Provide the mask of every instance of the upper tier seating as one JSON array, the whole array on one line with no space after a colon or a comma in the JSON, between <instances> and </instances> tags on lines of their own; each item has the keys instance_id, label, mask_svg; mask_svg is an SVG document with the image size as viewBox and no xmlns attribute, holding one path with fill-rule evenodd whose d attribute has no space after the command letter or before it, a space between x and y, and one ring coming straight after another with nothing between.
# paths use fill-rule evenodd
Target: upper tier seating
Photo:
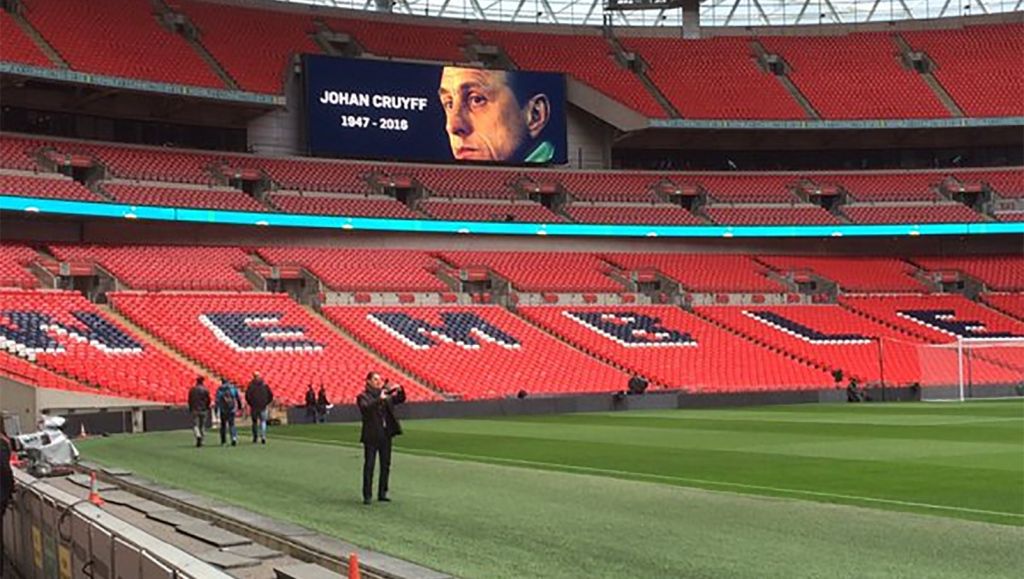
<instances>
[{"instance_id":1,"label":"upper tier seating","mask_svg":"<svg viewBox=\"0 0 1024 579\"><path fill-rule=\"evenodd\" d=\"M841 370L846 380L854 378L861 382L879 383L883 380L890 386L908 386L912 384L936 385L938 376L956 376L956 359L950 356L923 356L919 341L915 341L895 330L834 305L809 306L739 307L697 307L698 312L750 337L786 352L811 360L830 371ZM975 363L975 383L1004 383L1013 374L1006 369L978 359Z\"/></svg>"},{"instance_id":2,"label":"upper tier seating","mask_svg":"<svg viewBox=\"0 0 1024 579\"><path fill-rule=\"evenodd\" d=\"M1024 294L985 294L982 299L989 305L1003 313L1016 318L1017 320L1024 321Z\"/></svg>"},{"instance_id":3,"label":"upper tier seating","mask_svg":"<svg viewBox=\"0 0 1024 579\"><path fill-rule=\"evenodd\" d=\"M0 343L7 352L0 356L18 356L97 388L101 394L179 404L184 403L194 375L188 368L107 317L78 292L27 290L0 290Z\"/></svg>"},{"instance_id":4,"label":"upper tier seating","mask_svg":"<svg viewBox=\"0 0 1024 579\"><path fill-rule=\"evenodd\" d=\"M898 173L893 172L845 173L831 175L822 180L839 183L850 193L855 201L936 201L941 199L935 189L947 175L945 173L925 172L916 173L903 171Z\"/></svg>"},{"instance_id":5,"label":"upper tier seating","mask_svg":"<svg viewBox=\"0 0 1024 579\"><path fill-rule=\"evenodd\" d=\"M521 70L567 73L582 82L648 117L665 118L667 114L636 76L618 64L612 55L614 50L602 36L581 34L573 35L499 31L482 29L477 31L477 35L483 42L500 45Z\"/></svg>"},{"instance_id":6,"label":"upper tier seating","mask_svg":"<svg viewBox=\"0 0 1024 579\"><path fill-rule=\"evenodd\" d=\"M443 292L450 289L432 273L437 265L437 260L426 253L411 250L308 247L267 247L259 250L260 256L272 265L302 265L331 289L353 291L397 291Z\"/></svg>"},{"instance_id":7,"label":"upper tier seating","mask_svg":"<svg viewBox=\"0 0 1024 579\"><path fill-rule=\"evenodd\" d=\"M49 59L22 30L11 15L4 10L0 10L0 27L3 31L3 42L0 46L0 60L4 61L21 63L41 67L53 67L53 63Z\"/></svg>"},{"instance_id":8,"label":"upper tier seating","mask_svg":"<svg viewBox=\"0 0 1024 579\"><path fill-rule=\"evenodd\" d=\"M1024 116L1024 69L1019 55L1024 54L1024 24L1017 22L1008 24L969 26L962 29L909 31L900 33L914 49L924 51L937 64L934 75L968 117Z\"/></svg>"},{"instance_id":9,"label":"upper tier seating","mask_svg":"<svg viewBox=\"0 0 1024 579\"><path fill-rule=\"evenodd\" d=\"M748 38L724 37L697 39L620 37L621 41L627 49L639 52L650 66L646 73L684 118L703 119L803 119L808 116L797 102L773 76L759 68L753 55Z\"/></svg>"},{"instance_id":10,"label":"upper tier seating","mask_svg":"<svg viewBox=\"0 0 1024 579\"><path fill-rule=\"evenodd\" d=\"M704 210L713 222L720 224L737 225L750 225L763 224L767 225L806 224L828 224L839 223L838 219L820 206L806 205L804 206L755 207L706 206Z\"/></svg>"},{"instance_id":11,"label":"upper tier seating","mask_svg":"<svg viewBox=\"0 0 1024 579\"><path fill-rule=\"evenodd\" d=\"M275 159L260 157L250 157L234 156L227 159L228 164L234 165L233 170L251 168L264 170L281 188L303 191L370 194L366 178L370 173L382 171L383 166L354 162L342 162L308 159Z\"/></svg>"},{"instance_id":12,"label":"upper tier seating","mask_svg":"<svg viewBox=\"0 0 1024 579\"><path fill-rule=\"evenodd\" d=\"M696 225L704 223L701 219L681 207L669 205L650 205L644 206L628 205L598 206L575 203L564 209L576 222L616 224L654 224L677 225Z\"/></svg>"},{"instance_id":13,"label":"upper tier seating","mask_svg":"<svg viewBox=\"0 0 1024 579\"><path fill-rule=\"evenodd\" d=\"M205 208L259 212L265 211L269 209L241 190L222 188L194 189L126 183L104 183L102 188L119 202L138 205L154 205L159 206Z\"/></svg>"},{"instance_id":14,"label":"upper tier seating","mask_svg":"<svg viewBox=\"0 0 1024 579\"><path fill-rule=\"evenodd\" d=\"M214 154L183 150L136 147L113 144L55 141L54 144L60 153L84 155L96 158L109 170L110 176L128 179L199 184L210 184L214 181L207 168L220 162L220 157Z\"/></svg>"},{"instance_id":15,"label":"upper tier seating","mask_svg":"<svg viewBox=\"0 0 1024 579\"><path fill-rule=\"evenodd\" d=\"M692 291L715 292L784 292L783 286L768 278L765 273L767 269L745 255L650 253L615 253L604 255L608 260L626 270L656 269L665 275L680 282L685 288Z\"/></svg>"},{"instance_id":16,"label":"upper tier seating","mask_svg":"<svg viewBox=\"0 0 1024 579\"><path fill-rule=\"evenodd\" d=\"M421 209L436 219L476 221L507 221L548 223L565 221L563 217L552 212L540 204L527 201L522 201L511 203L455 203L433 200L428 200L420 204Z\"/></svg>"},{"instance_id":17,"label":"upper tier seating","mask_svg":"<svg viewBox=\"0 0 1024 579\"><path fill-rule=\"evenodd\" d=\"M560 393L611 392L621 390L628 377L620 371L591 358L526 323L498 306L468 307L380 307L330 307L323 309L326 316L384 356L447 392L468 399L509 397L525 389L530 395Z\"/></svg>"},{"instance_id":18,"label":"upper tier seating","mask_svg":"<svg viewBox=\"0 0 1024 579\"><path fill-rule=\"evenodd\" d=\"M824 119L884 119L949 117L949 113L917 73L904 67L900 61L900 50L889 33L857 33L846 36L814 36L810 37L764 36L758 38L769 52L782 55L791 68L787 74Z\"/></svg>"},{"instance_id":19,"label":"upper tier seating","mask_svg":"<svg viewBox=\"0 0 1024 579\"><path fill-rule=\"evenodd\" d=\"M977 222L982 220L982 216L963 204L955 203L951 204L936 204L908 206L847 205L842 207L842 212L854 222L867 224L874 223L914 224L927 223L950 223Z\"/></svg>"},{"instance_id":20,"label":"upper tier seating","mask_svg":"<svg viewBox=\"0 0 1024 579\"><path fill-rule=\"evenodd\" d=\"M464 35L470 30L446 26L436 26L390 22L386 20L341 19L332 18L326 21L329 28L333 31L347 33L356 39L366 52L374 55L421 60L427 60L450 63L458 63L468 61L462 52L461 45L465 44Z\"/></svg>"},{"instance_id":21,"label":"upper tier seating","mask_svg":"<svg viewBox=\"0 0 1024 579\"><path fill-rule=\"evenodd\" d=\"M259 372L273 390L276 401L291 405L302 404L306 386L323 384L332 403L352 404L363 387L363 380L368 371L378 371L386 378L395 379L404 386L409 401L437 400L435 394L401 378L282 294L186 293L161 292L157 294L111 293L112 305L126 316L186 356L239 385L248 384L253 372Z\"/></svg>"},{"instance_id":22,"label":"upper tier seating","mask_svg":"<svg viewBox=\"0 0 1024 579\"><path fill-rule=\"evenodd\" d=\"M841 292L925 292L927 287L912 277L916 268L906 262L893 258L853 256L844 257L822 256L775 256L767 255L758 257L759 261L781 272L808 270L839 284Z\"/></svg>"},{"instance_id":23,"label":"upper tier seating","mask_svg":"<svg viewBox=\"0 0 1024 579\"><path fill-rule=\"evenodd\" d=\"M240 271L249 261L249 256L242 250L236 247L193 246L97 245L69 245L53 244L50 248L54 256L63 261L94 261L112 274L121 282L134 289L157 290L175 289L192 290L251 290L252 286Z\"/></svg>"},{"instance_id":24,"label":"upper tier seating","mask_svg":"<svg viewBox=\"0 0 1024 579\"><path fill-rule=\"evenodd\" d=\"M0 194L33 197L40 197L60 199L88 201L101 201L102 199L82 185L68 177L54 173L33 175L7 174L0 173Z\"/></svg>"},{"instance_id":25,"label":"upper tier seating","mask_svg":"<svg viewBox=\"0 0 1024 579\"><path fill-rule=\"evenodd\" d=\"M1014 255L955 257L930 257L914 258L914 262L926 270L955 270L960 271L983 282L989 290L1006 291L1015 291L1024 290L1024 258L1020 254Z\"/></svg>"},{"instance_id":26,"label":"upper tier seating","mask_svg":"<svg viewBox=\"0 0 1024 579\"><path fill-rule=\"evenodd\" d=\"M38 286L38 281L27 269L27 264L38 257L37 252L30 247L18 244L12 244L5 241L0 247L0 287L11 287L30 288Z\"/></svg>"},{"instance_id":27,"label":"upper tier seating","mask_svg":"<svg viewBox=\"0 0 1024 579\"><path fill-rule=\"evenodd\" d=\"M318 54L323 52L310 36L316 30L311 16L292 12L242 7L189 0L174 0L199 31L202 43L243 90L264 93L283 94L283 85L292 55L306 53Z\"/></svg>"},{"instance_id":28,"label":"upper tier seating","mask_svg":"<svg viewBox=\"0 0 1024 579\"><path fill-rule=\"evenodd\" d=\"M86 2L42 0L23 0L26 17L74 70L85 72L178 84L225 88L224 84L184 38L161 26L154 14L154 6L147 0L90 0Z\"/></svg>"},{"instance_id":29,"label":"upper tier seating","mask_svg":"<svg viewBox=\"0 0 1024 579\"><path fill-rule=\"evenodd\" d=\"M609 360L667 387L680 388L695 392L723 392L814 389L831 386L831 378L823 371L773 352L723 330L679 308L667 306L590 306L550 307L520 307L524 316L601 359Z\"/></svg>"},{"instance_id":30,"label":"upper tier seating","mask_svg":"<svg viewBox=\"0 0 1024 579\"><path fill-rule=\"evenodd\" d=\"M588 253L554 252L449 252L439 254L445 261L458 267L481 266L489 268L502 277L509 280L515 290L527 292L574 292L587 291L620 292L626 289L603 273L610 268L596 256Z\"/></svg>"},{"instance_id":31,"label":"upper tier seating","mask_svg":"<svg viewBox=\"0 0 1024 579\"><path fill-rule=\"evenodd\" d=\"M307 196L284 194L272 194L270 198L271 202L285 212L307 214L382 217L412 219L418 219L423 218L393 197L369 197L359 198L345 197Z\"/></svg>"}]
</instances>

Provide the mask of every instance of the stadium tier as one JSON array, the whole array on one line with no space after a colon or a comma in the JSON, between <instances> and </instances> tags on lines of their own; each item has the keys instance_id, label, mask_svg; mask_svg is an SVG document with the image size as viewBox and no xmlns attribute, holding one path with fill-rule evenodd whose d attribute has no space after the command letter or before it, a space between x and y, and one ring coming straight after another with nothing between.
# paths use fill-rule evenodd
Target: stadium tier
<instances>
[{"instance_id":1,"label":"stadium tier","mask_svg":"<svg viewBox=\"0 0 1024 579\"><path fill-rule=\"evenodd\" d=\"M838 284L842 292L896 292L919 293L926 291L926 286L913 277L916 270L912 264L893 258L850 256L839 257L811 256L757 256L758 261L781 273L798 272L811 272Z\"/></svg>"},{"instance_id":2,"label":"stadium tier","mask_svg":"<svg viewBox=\"0 0 1024 579\"><path fill-rule=\"evenodd\" d=\"M397 291L443 292L450 289L433 273L439 265L436 258L425 252L393 249L318 248L306 247L266 247L259 249L259 255L271 265L299 265L306 268L331 289L353 291Z\"/></svg>"},{"instance_id":3,"label":"stadium tier","mask_svg":"<svg viewBox=\"0 0 1024 579\"><path fill-rule=\"evenodd\" d=\"M914 263L923 269L929 271L957 271L972 277L984 283L988 290L997 291L1019 291L1024 290L1024 257L1019 255L977 256L954 258L934 258L926 257L914 259Z\"/></svg>"},{"instance_id":4,"label":"stadium tier","mask_svg":"<svg viewBox=\"0 0 1024 579\"><path fill-rule=\"evenodd\" d=\"M859 33L845 36L793 37L765 36L759 38L766 50L782 56L790 66L788 75L821 116L828 119L854 119L948 117L949 113L916 72L900 63L900 50L891 35L886 33Z\"/></svg>"},{"instance_id":5,"label":"stadium tier","mask_svg":"<svg viewBox=\"0 0 1024 579\"><path fill-rule=\"evenodd\" d=\"M937 201L941 198L935 190L946 175L935 173L888 172L867 174L847 173L831 175L826 179L832 183L838 183L857 201Z\"/></svg>"},{"instance_id":6,"label":"stadium tier","mask_svg":"<svg viewBox=\"0 0 1024 579\"><path fill-rule=\"evenodd\" d=\"M89 201L102 201L103 199L79 183L68 177L54 173L44 174L30 174L0 173L0 194L33 197Z\"/></svg>"},{"instance_id":7,"label":"stadium tier","mask_svg":"<svg viewBox=\"0 0 1024 579\"><path fill-rule=\"evenodd\" d=\"M252 197L237 189L225 188L188 188L172 187L161 184L141 184L118 182L107 182L102 185L103 190L117 202L135 205L148 205L193 208L205 208L244 211L268 211L269 209Z\"/></svg>"},{"instance_id":8,"label":"stadium tier","mask_svg":"<svg viewBox=\"0 0 1024 579\"><path fill-rule=\"evenodd\" d=\"M275 396L285 404L301 404L307 385L324 385L331 402L350 402L361 389L367 371L376 370L406 387L408 398L413 401L435 400L437 395L392 371L338 334L286 296L278 294L186 293L161 292L152 294L120 293L111 294L112 305L121 313L176 350L207 368L240 384L247 384L254 371L260 372L275 389Z\"/></svg>"},{"instance_id":9,"label":"stadium tier","mask_svg":"<svg viewBox=\"0 0 1024 579\"><path fill-rule=\"evenodd\" d=\"M614 392L623 389L628 378L626 374L575 349L497 306L435 307L327 307L324 314L361 341L409 371L449 393L464 399L497 398L515 395L522 389L530 394Z\"/></svg>"},{"instance_id":10,"label":"stadium tier","mask_svg":"<svg viewBox=\"0 0 1024 579\"><path fill-rule=\"evenodd\" d=\"M704 208L705 212L714 223L731 225L784 225L797 223L804 224L829 224L840 223L836 217L821 207L810 205L801 206L784 206L780 207L762 206L751 207L733 206L708 206Z\"/></svg>"},{"instance_id":11,"label":"stadium tier","mask_svg":"<svg viewBox=\"0 0 1024 579\"><path fill-rule=\"evenodd\" d=\"M29 263L38 258L38 253L29 246L17 244L10 244L6 242L0 246L0 287L16 287L29 288L38 286L38 281L27 269Z\"/></svg>"},{"instance_id":12,"label":"stadium tier","mask_svg":"<svg viewBox=\"0 0 1024 579\"><path fill-rule=\"evenodd\" d=\"M269 196L270 203L281 210L289 213L327 215L365 216L414 219L424 217L391 197L341 197L320 195L284 194L273 194Z\"/></svg>"},{"instance_id":13,"label":"stadium tier","mask_svg":"<svg viewBox=\"0 0 1024 579\"><path fill-rule=\"evenodd\" d=\"M608 360L667 387L680 388L698 392L714 392L813 389L828 387L831 379L824 371L786 356L781 356L722 329L704 319L675 307L659 306L623 306L581 307L525 307L519 309L525 317L543 326L568 341L601 359Z\"/></svg>"},{"instance_id":14,"label":"stadium tier","mask_svg":"<svg viewBox=\"0 0 1024 579\"><path fill-rule=\"evenodd\" d=\"M793 191L794 187L800 182L800 177L796 175L750 174L721 173L702 175L698 174L680 175L673 179L678 182L695 181L704 188L713 199L723 202L741 203L746 202L766 202L791 203L798 200Z\"/></svg>"},{"instance_id":15,"label":"stadium tier","mask_svg":"<svg viewBox=\"0 0 1024 579\"><path fill-rule=\"evenodd\" d=\"M47 57L32 41L21 28L13 17L6 11L0 9L0 27L4 32L3 44L0 48L0 60L25 64L41 67L52 67L53 63Z\"/></svg>"},{"instance_id":16,"label":"stadium tier","mask_svg":"<svg viewBox=\"0 0 1024 579\"><path fill-rule=\"evenodd\" d=\"M495 46L519 69L562 72L649 118L664 118L670 114L644 82L652 83L683 119L808 119L797 98L758 60L763 53L781 56L787 76L823 119L949 118L950 114L921 75L902 63L902 42L928 56L935 79L969 117L1024 115L1024 79L1016 56L1023 52L1021 23L972 25L949 29L791 36L762 33L749 37L723 35L697 39L670 38L646 31L623 32L609 39L590 29L569 34L413 19L403 23L348 13L315 12L303 7L251 7L187 0L167 4L167 13L145 0L104 0L83 5L51 0L23 0L25 20L76 71L195 86L238 89L281 95L293 54L321 54L340 35L346 35L349 50L372 56L454 63L473 61L466 47L471 44ZM47 67L53 64L6 14L3 60ZM194 40L174 31L175 14L180 14ZM640 74L623 65L628 54L638 55ZM223 80L201 54L207 52L231 81Z\"/></svg>"},{"instance_id":17,"label":"stadium tier","mask_svg":"<svg viewBox=\"0 0 1024 579\"><path fill-rule=\"evenodd\" d=\"M963 204L953 203L943 204L890 206L886 205L847 205L842 207L842 211L853 223L870 224L901 223L907 224L924 223L957 223L982 221L982 216Z\"/></svg>"},{"instance_id":18,"label":"stadium tier","mask_svg":"<svg viewBox=\"0 0 1024 579\"><path fill-rule=\"evenodd\" d=\"M180 84L219 88L227 87L183 37L162 26L154 16L152 4L147 0L97 0L86 3L45 0L23 0L25 17L32 25L74 70L84 72Z\"/></svg>"},{"instance_id":19,"label":"stadium tier","mask_svg":"<svg viewBox=\"0 0 1024 579\"><path fill-rule=\"evenodd\" d=\"M72 245L52 244L48 247L57 259L64 261L96 264L109 272L127 287L134 289L157 290L173 289L188 290L248 290L253 288L240 271L249 263L249 256L242 250L235 247L192 246L98 245Z\"/></svg>"},{"instance_id":20,"label":"stadium tier","mask_svg":"<svg viewBox=\"0 0 1024 579\"><path fill-rule=\"evenodd\" d=\"M433 218L460 221L514 221L548 223L566 221L563 217L552 212L540 204L525 201L506 203L481 203L469 202L463 203L438 200L429 200L420 204L420 209Z\"/></svg>"},{"instance_id":21,"label":"stadium tier","mask_svg":"<svg viewBox=\"0 0 1024 579\"><path fill-rule=\"evenodd\" d=\"M1024 321L1024 294L986 294L983 298L985 302L993 308L1020 321Z\"/></svg>"},{"instance_id":22,"label":"stadium tier","mask_svg":"<svg viewBox=\"0 0 1024 579\"><path fill-rule=\"evenodd\" d=\"M617 224L638 224L695 225L704 223L701 219L693 214L677 206L665 205L635 205L617 204L593 205L574 203L565 208L566 212L575 222Z\"/></svg>"},{"instance_id":23,"label":"stadium tier","mask_svg":"<svg viewBox=\"0 0 1024 579\"><path fill-rule=\"evenodd\" d=\"M654 270L678 282L687 290L702 292L781 292L785 289L781 284L767 277L768 268L761 265L750 257L742 255L701 254L689 255L665 253L614 253L603 256L611 263L626 271Z\"/></svg>"},{"instance_id":24,"label":"stadium tier","mask_svg":"<svg viewBox=\"0 0 1024 579\"><path fill-rule=\"evenodd\" d=\"M993 116L1024 115L1024 102L1019 96L1024 93L1024 80L1019 57L1024 51L1024 23L1002 25L976 25L958 29L909 31L901 34L914 49L923 51L938 64L934 74L967 116L987 117Z\"/></svg>"},{"instance_id":25,"label":"stadium tier","mask_svg":"<svg viewBox=\"0 0 1024 579\"><path fill-rule=\"evenodd\" d=\"M530 292L570 292L581 291L622 292L625 288L605 274L613 268L596 255L587 253L509 252L460 252L446 251L438 254L444 261L456 267L483 267L493 271L510 282L515 290Z\"/></svg>"},{"instance_id":26,"label":"stadium tier","mask_svg":"<svg viewBox=\"0 0 1024 579\"><path fill-rule=\"evenodd\" d=\"M78 292L0 290L0 338L7 353L32 362L74 381L90 386L94 393L180 404L185 401L186 393L196 374L183 365L108 317Z\"/></svg>"}]
</instances>

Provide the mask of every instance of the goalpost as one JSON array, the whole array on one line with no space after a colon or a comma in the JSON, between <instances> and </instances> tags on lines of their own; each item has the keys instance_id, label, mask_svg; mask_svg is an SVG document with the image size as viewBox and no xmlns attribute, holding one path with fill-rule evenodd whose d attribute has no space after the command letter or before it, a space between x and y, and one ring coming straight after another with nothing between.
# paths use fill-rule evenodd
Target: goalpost
<instances>
[{"instance_id":1,"label":"goalpost","mask_svg":"<svg viewBox=\"0 0 1024 579\"><path fill-rule=\"evenodd\" d=\"M1000 339L976 338L959 338L955 341L945 344L927 344L918 346L918 358L921 380L921 399L937 401L964 401L976 398L1011 397L1024 395L1024 340L1017 338Z\"/></svg>"}]
</instances>

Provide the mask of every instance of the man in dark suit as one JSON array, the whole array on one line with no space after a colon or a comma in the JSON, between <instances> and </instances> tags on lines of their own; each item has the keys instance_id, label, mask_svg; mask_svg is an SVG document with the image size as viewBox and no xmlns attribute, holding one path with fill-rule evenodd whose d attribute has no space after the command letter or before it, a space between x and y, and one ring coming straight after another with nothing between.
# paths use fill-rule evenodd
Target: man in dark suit
<instances>
[{"instance_id":1,"label":"man in dark suit","mask_svg":"<svg viewBox=\"0 0 1024 579\"><path fill-rule=\"evenodd\" d=\"M378 486L378 500L384 502L391 500L387 497L391 458L392 438L401 434L401 427L394 413L394 406L405 402L405 394L401 386L392 385L382 380L377 372L370 372L366 378L364 391L358 395L357 402L362 418L361 441L364 447L363 490L364 504L372 504L372 486L374 469L378 454L380 458L381 470Z\"/></svg>"}]
</instances>

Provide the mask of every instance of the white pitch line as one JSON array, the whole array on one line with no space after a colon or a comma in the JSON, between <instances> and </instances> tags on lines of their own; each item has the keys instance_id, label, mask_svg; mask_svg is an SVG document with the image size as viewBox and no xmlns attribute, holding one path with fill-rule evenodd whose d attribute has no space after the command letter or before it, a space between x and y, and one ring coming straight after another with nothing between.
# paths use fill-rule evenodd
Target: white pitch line
<instances>
[{"instance_id":1,"label":"white pitch line","mask_svg":"<svg viewBox=\"0 0 1024 579\"><path fill-rule=\"evenodd\" d=\"M809 496L912 507L944 511L950 511L1018 518L1024 519L1024 514L907 501L796 489L722 481L643 473L639 472L570 465L518 459L511 459L450 452L413 449L399 449L398 452L446 458L466 459L475 462L505 464L517 466L542 467L546 470L566 471L593 474L613 475L627 479L641 478L681 482L695 484L758 490L801 496ZM279 434L279 438L333 446L360 447L358 443L338 442Z\"/></svg>"}]
</instances>

